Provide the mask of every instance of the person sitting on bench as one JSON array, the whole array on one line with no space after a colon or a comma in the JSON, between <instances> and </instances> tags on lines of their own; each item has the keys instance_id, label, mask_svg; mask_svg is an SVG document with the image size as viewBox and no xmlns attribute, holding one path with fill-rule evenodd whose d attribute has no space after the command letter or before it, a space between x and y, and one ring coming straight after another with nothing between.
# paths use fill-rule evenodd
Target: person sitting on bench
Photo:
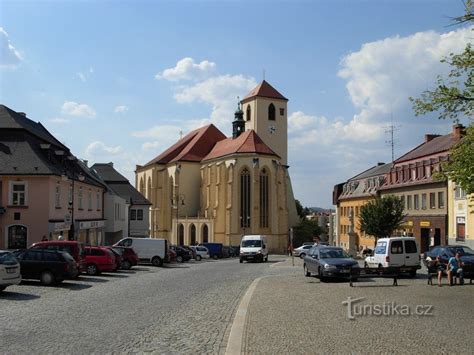
<instances>
[{"instance_id":1,"label":"person sitting on bench","mask_svg":"<svg viewBox=\"0 0 474 355\"><path fill-rule=\"evenodd\" d=\"M464 280L463 275L463 270L462 268L463 264L461 260L461 254L458 252L456 252L455 257L451 257L448 262L448 268L447 273L449 285L452 286L453 284L453 276L459 276L460 282L461 286L462 285Z\"/></svg>"},{"instance_id":2,"label":"person sitting on bench","mask_svg":"<svg viewBox=\"0 0 474 355\"><path fill-rule=\"evenodd\" d=\"M437 272L438 280L438 286L441 287L442 285L442 280L443 274L446 270L446 266L441 260L441 256L437 256L435 260L432 263L430 267L432 270Z\"/></svg>"}]
</instances>

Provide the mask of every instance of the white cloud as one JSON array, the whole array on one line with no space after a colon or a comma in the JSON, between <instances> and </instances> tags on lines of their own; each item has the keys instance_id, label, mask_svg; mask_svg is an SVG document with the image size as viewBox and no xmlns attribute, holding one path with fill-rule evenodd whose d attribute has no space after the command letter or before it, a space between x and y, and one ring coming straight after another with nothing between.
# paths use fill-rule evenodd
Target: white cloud
<instances>
[{"instance_id":1,"label":"white cloud","mask_svg":"<svg viewBox=\"0 0 474 355\"><path fill-rule=\"evenodd\" d=\"M95 156L108 155L115 155L119 154L123 152L123 148L120 146L108 146L104 143L100 141L95 141L91 143L86 147L85 152L86 157L90 158Z\"/></svg>"},{"instance_id":2,"label":"white cloud","mask_svg":"<svg viewBox=\"0 0 474 355\"><path fill-rule=\"evenodd\" d=\"M193 58L187 57L178 61L174 68L170 68L163 70L163 72L156 74L155 78L158 80L164 79L169 81L190 80L200 80L212 75L216 68L216 64L207 60L202 61L199 63L195 63Z\"/></svg>"},{"instance_id":3,"label":"white cloud","mask_svg":"<svg viewBox=\"0 0 474 355\"><path fill-rule=\"evenodd\" d=\"M50 122L58 124L63 124L68 123L71 121L69 120L64 118L58 117L54 118L53 118L49 120Z\"/></svg>"},{"instance_id":4,"label":"white cloud","mask_svg":"<svg viewBox=\"0 0 474 355\"><path fill-rule=\"evenodd\" d=\"M126 113L129 109L129 107L125 105L119 105L121 106L117 106L114 111L116 113Z\"/></svg>"},{"instance_id":5,"label":"white cloud","mask_svg":"<svg viewBox=\"0 0 474 355\"><path fill-rule=\"evenodd\" d=\"M86 82L92 74L93 72L93 68L91 67L90 66L89 70L81 72L77 72L76 75L82 82Z\"/></svg>"},{"instance_id":6,"label":"white cloud","mask_svg":"<svg viewBox=\"0 0 474 355\"><path fill-rule=\"evenodd\" d=\"M66 101L63 105L61 111L63 114L67 114L73 116L92 118L96 116L96 114L95 110L86 104L81 104L71 101Z\"/></svg>"},{"instance_id":7,"label":"white cloud","mask_svg":"<svg viewBox=\"0 0 474 355\"><path fill-rule=\"evenodd\" d=\"M20 54L16 49L10 42L8 34L1 26L0 28L0 67L5 68L13 68L17 66L22 60L22 56Z\"/></svg>"}]
</instances>

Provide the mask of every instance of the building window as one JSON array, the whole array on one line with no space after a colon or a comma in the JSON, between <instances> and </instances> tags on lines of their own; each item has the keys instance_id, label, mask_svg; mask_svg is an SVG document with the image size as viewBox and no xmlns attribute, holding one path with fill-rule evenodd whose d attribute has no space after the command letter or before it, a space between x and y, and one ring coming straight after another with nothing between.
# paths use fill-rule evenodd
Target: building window
<instances>
[{"instance_id":1,"label":"building window","mask_svg":"<svg viewBox=\"0 0 474 355\"><path fill-rule=\"evenodd\" d=\"M412 168L411 171L411 180L416 180L417 176L417 175L416 171L417 172L416 168Z\"/></svg>"},{"instance_id":2,"label":"building window","mask_svg":"<svg viewBox=\"0 0 474 355\"><path fill-rule=\"evenodd\" d=\"M466 198L466 194L464 190L460 187L458 186L456 186L455 191L455 199L464 199Z\"/></svg>"},{"instance_id":3,"label":"building window","mask_svg":"<svg viewBox=\"0 0 474 355\"><path fill-rule=\"evenodd\" d=\"M415 195L414 196L414 209L417 210L419 209L419 195L417 194Z\"/></svg>"},{"instance_id":4,"label":"building window","mask_svg":"<svg viewBox=\"0 0 474 355\"><path fill-rule=\"evenodd\" d=\"M88 193L88 209L91 210L92 210L92 193L90 190Z\"/></svg>"},{"instance_id":5,"label":"building window","mask_svg":"<svg viewBox=\"0 0 474 355\"><path fill-rule=\"evenodd\" d=\"M97 210L100 210L100 197L99 192L97 192L96 197L96 206Z\"/></svg>"},{"instance_id":6,"label":"building window","mask_svg":"<svg viewBox=\"0 0 474 355\"><path fill-rule=\"evenodd\" d=\"M138 221L142 221L143 219L143 210L141 209L137 209L137 219Z\"/></svg>"},{"instance_id":7,"label":"building window","mask_svg":"<svg viewBox=\"0 0 474 355\"><path fill-rule=\"evenodd\" d=\"M271 103L268 108L268 119L274 121L275 119L275 106Z\"/></svg>"},{"instance_id":8,"label":"building window","mask_svg":"<svg viewBox=\"0 0 474 355\"><path fill-rule=\"evenodd\" d=\"M406 204L406 208L407 210L411 210L412 208L412 197L413 196L409 195L408 194Z\"/></svg>"},{"instance_id":9,"label":"building window","mask_svg":"<svg viewBox=\"0 0 474 355\"><path fill-rule=\"evenodd\" d=\"M209 238L208 237L209 234L208 227L206 224L203 227L203 231L202 236L203 234L202 240L203 238L203 243L207 243Z\"/></svg>"},{"instance_id":10,"label":"building window","mask_svg":"<svg viewBox=\"0 0 474 355\"><path fill-rule=\"evenodd\" d=\"M423 210L427 209L427 194L425 193L423 193L421 197L421 207Z\"/></svg>"},{"instance_id":11,"label":"building window","mask_svg":"<svg viewBox=\"0 0 474 355\"><path fill-rule=\"evenodd\" d=\"M444 192L438 192L438 208L440 208L440 209L445 207L444 196Z\"/></svg>"},{"instance_id":12,"label":"building window","mask_svg":"<svg viewBox=\"0 0 474 355\"><path fill-rule=\"evenodd\" d=\"M9 227L8 228L8 243L7 248L10 249L26 249L27 247L27 227L19 225L14 225Z\"/></svg>"},{"instance_id":13,"label":"building window","mask_svg":"<svg viewBox=\"0 0 474 355\"><path fill-rule=\"evenodd\" d=\"M55 190L55 206L56 208L60 208L61 207L60 198L60 185L56 185Z\"/></svg>"},{"instance_id":14,"label":"building window","mask_svg":"<svg viewBox=\"0 0 474 355\"><path fill-rule=\"evenodd\" d=\"M268 228L269 222L269 186L268 175L266 169L262 169L260 176L260 228Z\"/></svg>"},{"instance_id":15,"label":"building window","mask_svg":"<svg viewBox=\"0 0 474 355\"><path fill-rule=\"evenodd\" d=\"M194 224L192 224L190 230L190 240L191 238L190 243L191 245L195 245L196 243L196 228Z\"/></svg>"},{"instance_id":16,"label":"building window","mask_svg":"<svg viewBox=\"0 0 474 355\"><path fill-rule=\"evenodd\" d=\"M456 232L456 241L465 241L465 217L457 217Z\"/></svg>"},{"instance_id":17,"label":"building window","mask_svg":"<svg viewBox=\"0 0 474 355\"><path fill-rule=\"evenodd\" d=\"M250 226L250 214L251 210L250 208L251 194L250 175L249 171L246 167L242 172L240 178L240 224L242 228L246 228Z\"/></svg>"},{"instance_id":18,"label":"building window","mask_svg":"<svg viewBox=\"0 0 474 355\"><path fill-rule=\"evenodd\" d=\"M431 177L431 166L427 165L429 166L425 166L425 175L427 178Z\"/></svg>"},{"instance_id":19,"label":"building window","mask_svg":"<svg viewBox=\"0 0 474 355\"><path fill-rule=\"evenodd\" d=\"M246 111L246 121L251 121L251 107L252 106L248 105Z\"/></svg>"},{"instance_id":20,"label":"building window","mask_svg":"<svg viewBox=\"0 0 474 355\"><path fill-rule=\"evenodd\" d=\"M11 194L10 195L10 204L16 206L25 206L26 204L26 182L11 182L10 189Z\"/></svg>"},{"instance_id":21,"label":"building window","mask_svg":"<svg viewBox=\"0 0 474 355\"><path fill-rule=\"evenodd\" d=\"M435 202L436 194L434 193L430 193L430 208L432 209L436 208L436 200Z\"/></svg>"},{"instance_id":22,"label":"building window","mask_svg":"<svg viewBox=\"0 0 474 355\"><path fill-rule=\"evenodd\" d=\"M284 108L280 108L280 115L283 116L284 116L285 112L285 109Z\"/></svg>"},{"instance_id":23,"label":"building window","mask_svg":"<svg viewBox=\"0 0 474 355\"><path fill-rule=\"evenodd\" d=\"M78 198L79 202L78 201L79 205L79 209L83 209L83 190L81 186L79 189L79 194Z\"/></svg>"}]
</instances>

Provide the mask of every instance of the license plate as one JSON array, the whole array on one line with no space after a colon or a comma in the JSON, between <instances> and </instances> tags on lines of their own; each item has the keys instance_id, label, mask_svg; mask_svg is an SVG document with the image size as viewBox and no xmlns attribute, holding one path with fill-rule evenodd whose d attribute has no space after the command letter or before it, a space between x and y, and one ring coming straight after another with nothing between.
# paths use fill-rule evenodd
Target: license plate
<instances>
[{"instance_id":1,"label":"license plate","mask_svg":"<svg viewBox=\"0 0 474 355\"><path fill-rule=\"evenodd\" d=\"M341 270L343 271L342 272L346 273L350 272L350 269L346 268Z\"/></svg>"},{"instance_id":2,"label":"license plate","mask_svg":"<svg viewBox=\"0 0 474 355\"><path fill-rule=\"evenodd\" d=\"M7 268L6 271L7 273L12 274L10 273L15 273L16 272L16 268Z\"/></svg>"}]
</instances>

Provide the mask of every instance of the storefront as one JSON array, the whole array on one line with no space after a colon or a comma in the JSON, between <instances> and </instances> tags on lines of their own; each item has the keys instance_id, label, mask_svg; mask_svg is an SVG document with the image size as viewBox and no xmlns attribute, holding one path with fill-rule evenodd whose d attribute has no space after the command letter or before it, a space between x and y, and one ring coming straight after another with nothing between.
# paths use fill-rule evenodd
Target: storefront
<instances>
[{"instance_id":1,"label":"storefront","mask_svg":"<svg viewBox=\"0 0 474 355\"><path fill-rule=\"evenodd\" d=\"M420 247L420 251L423 252L427 251L431 246L440 245L447 245L447 216L406 216L399 230L395 234L399 236L412 236L416 238Z\"/></svg>"},{"instance_id":2,"label":"storefront","mask_svg":"<svg viewBox=\"0 0 474 355\"><path fill-rule=\"evenodd\" d=\"M76 231L77 236L77 240L88 245L96 246L99 245L104 245L105 239L104 240L105 232L105 220L90 220L88 221L77 221L76 224L78 229Z\"/></svg>"},{"instance_id":3,"label":"storefront","mask_svg":"<svg viewBox=\"0 0 474 355\"><path fill-rule=\"evenodd\" d=\"M70 230L70 222L54 222L50 221L48 225L48 227L49 235L47 236L48 240L58 240L60 235L62 235L66 241L68 239L68 235Z\"/></svg>"}]
</instances>

